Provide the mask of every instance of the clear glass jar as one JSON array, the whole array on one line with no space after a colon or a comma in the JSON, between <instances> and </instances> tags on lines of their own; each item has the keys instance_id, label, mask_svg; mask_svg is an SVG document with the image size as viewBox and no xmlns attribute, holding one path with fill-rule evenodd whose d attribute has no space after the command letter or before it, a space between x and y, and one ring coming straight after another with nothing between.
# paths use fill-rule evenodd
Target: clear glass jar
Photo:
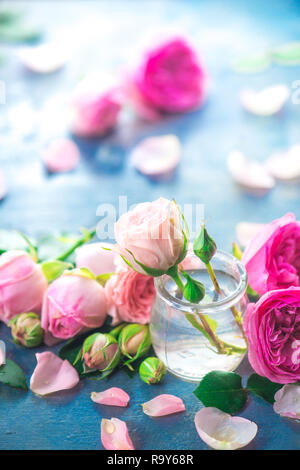
<instances>
[{"instance_id":1,"label":"clear glass jar","mask_svg":"<svg viewBox=\"0 0 300 470\"><path fill-rule=\"evenodd\" d=\"M175 283L167 274L155 279L156 297L152 308L150 328L153 346L156 354L163 361L170 372L184 380L198 382L204 375L213 370L234 371L242 360L247 350L247 346L240 327L235 318L235 314L243 314L248 302L246 293L247 281L247 274L243 265L231 254L218 250L210 261L223 294L218 294L215 289L205 266L193 253L189 253L183 263L184 269L195 279L200 281L204 284L206 291L204 299L198 304L194 304L182 299L182 295Z\"/></svg>"}]
</instances>

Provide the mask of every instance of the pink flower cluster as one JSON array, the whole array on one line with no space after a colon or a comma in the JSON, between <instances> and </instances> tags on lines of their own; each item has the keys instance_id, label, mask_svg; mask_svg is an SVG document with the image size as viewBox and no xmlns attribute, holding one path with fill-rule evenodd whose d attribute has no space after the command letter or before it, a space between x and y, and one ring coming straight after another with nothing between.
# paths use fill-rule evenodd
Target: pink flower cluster
<instances>
[{"instance_id":1,"label":"pink flower cluster","mask_svg":"<svg viewBox=\"0 0 300 470\"><path fill-rule=\"evenodd\" d=\"M274 382L286 384L296 382L300 380L300 275L300 224L292 213L263 226L246 248L242 258L247 270L249 282L252 289L262 296L256 304L249 304L244 320L244 325L249 344L249 360L256 372Z\"/></svg>"}]
</instances>

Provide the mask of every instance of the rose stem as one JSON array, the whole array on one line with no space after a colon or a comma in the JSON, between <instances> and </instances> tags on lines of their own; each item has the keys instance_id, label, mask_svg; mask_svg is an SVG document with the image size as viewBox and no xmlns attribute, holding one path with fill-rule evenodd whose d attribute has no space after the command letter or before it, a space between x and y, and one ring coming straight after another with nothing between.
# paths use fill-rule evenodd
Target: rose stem
<instances>
[{"instance_id":1,"label":"rose stem","mask_svg":"<svg viewBox=\"0 0 300 470\"><path fill-rule=\"evenodd\" d=\"M242 323L241 314L236 308L237 307L233 306L230 309L241 332L246 343L246 345L248 345L248 341L244 331ZM219 295L223 295L223 293L216 278L215 274L210 262L209 261L206 265L207 270L215 288L215 289Z\"/></svg>"},{"instance_id":2,"label":"rose stem","mask_svg":"<svg viewBox=\"0 0 300 470\"><path fill-rule=\"evenodd\" d=\"M212 330L209 325L204 314L198 314L204 329L209 337L211 344L215 345L219 353L225 353L226 351L224 344ZM182 292L184 288L184 284L183 283L176 267L176 269L173 268L169 274L172 278L178 287ZM198 327L200 326L193 314L185 314L186 319L195 327L197 328L196 324L197 322Z\"/></svg>"},{"instance_id":3,"label":"rose stem","mask_svg":"<svg viewBox=\"0 0 300 470\"><path fill-rule=\"evenodd\" d=\"M80 238L68 249L58 257L57 256L56 260L61 261L63 261L69 257L75 250L77 248L93 238L95 236L96 232L96 228L94 228L90 230L87 230L85 234Z\"/></svg>"}]
</instances>

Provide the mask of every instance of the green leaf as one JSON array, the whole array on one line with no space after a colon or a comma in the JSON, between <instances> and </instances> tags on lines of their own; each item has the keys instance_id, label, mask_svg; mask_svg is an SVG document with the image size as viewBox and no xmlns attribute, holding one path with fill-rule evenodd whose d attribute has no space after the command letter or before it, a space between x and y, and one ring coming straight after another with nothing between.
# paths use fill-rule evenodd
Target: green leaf
<instances>
[{"instance_id":1,"label":"green leaf","mask_svg":"<svg viewBox=\"0 0 300 470\"><path fill-rule=\"evenodd\" d=\"M110 273L104 273L96 276L96 278L97 282L103 286L105 286L106 282L109 280L112 275L117 274L113 272Z\"/></svg>"},{"instance_id":2,"label":"green leaf","mask_svg":"<svg viewBox=\"0 0 300 470\"><path fill-rule=\"evenodd\" d=\"M232 372L216 371L212 371L205 376L193 393L206 407L215 407L227 413L232 414L238 413L244 406L247 400L247 391L242 386L241 377L237 374Z\"/></svg>"},{"instance_id":3,"label":"green leaf","mask_svg":"<svg viewBox=\"0 0 300 470\"><path fill-rule=\"evenodd\" d=\"M274 396L277 391L282 388L282 384L275 383L266 378L254 373L248 378L247 385L247 389L256 395L262 398L269 403L272 404L275 402Z\"/></svg>"},{"instance_id":4,"label":"green leaf","mask_svg":"<svg viewBox=\"0 0 300 470\"><path fill-rule=\"evenodd\" d=\"M251 302L256 302L259 298L259 294L252 289L248 283L247 288L247 293L248 297Z\"/></svg>"},{"instance_id":5,"label":"green leaf","mask_svg":"<svg viewBox=\"0 0 300 470\"><path fill-rule=\"evenodd\" d=\"M300 42L290 42L292 43L287 43L277 48L272 51L272 57L273 61L279 64L284 65L299 65L300 63Z\"/></svg>"},{"instance_id":6,"label":"green leaf","mask_svg":"<svg viewBox=\"0 0 300 470\"><path fill-rule=\"evenodd\" d=\"M12 387L19 388L26 390L28 390L25 374L18 364L13 361L9 359L6 359L6 363L0 367L0 382L1 382Z\"/></svg>"},{"instance_id":7,"label":"green leaf","mask_svg":"<svg viewBox=\"0 0 300 470\"><path fill-rule=\"evenodd\" d=\"M61 275L65 270L73 268L73 264L54 260L52 261L44 261L41 265L44 274L47 279L48 283L52 282L53 281Z\"/></svg>"},{"instance_id":8,"label":"green leaf","mask_svg":"<svg viewBox=\"0 0 300 470\"><path fill-rule=\"evenodd\" d=\"M261 72L269 67L271 63L270 55L269 52L263 52L239 58L233 61L232 65L235 72L243 74L253 73L257 73Z\"/></svg>"},{"instance_id":9,"label":"green leaf","mask_svg":"<svg viewBox=\"0 0 300 470\"><path fill-rule=\"evenodd\" d=\"M154 277L159 277L164 274L166 273L164 272L166 271L148 267L142 263L138 261L130 250L127 250L128 252L133 258L135 262L136 263L144 270L147 275ZM133 267L131 266L127 260L125 260L129 266ZM123 256L122 258L124 259Z\"/></svg>"},{"instance_id":10,"label":"green leaf","mask_svg":"<svg viewBox=\"0 0 300 470\"><path fill-rule=\"evenodd\" d=\"M78 235L67 233L62 234L58 234L44 235L37 240L37 244L38 250L39 260L44 261L53 260L60 256L63 251L69 249L74 243L74 239L78 240ZM75 261L75 256L71 257L68 257L68 261L71 262Z\"/></svg>"}]
</instances>

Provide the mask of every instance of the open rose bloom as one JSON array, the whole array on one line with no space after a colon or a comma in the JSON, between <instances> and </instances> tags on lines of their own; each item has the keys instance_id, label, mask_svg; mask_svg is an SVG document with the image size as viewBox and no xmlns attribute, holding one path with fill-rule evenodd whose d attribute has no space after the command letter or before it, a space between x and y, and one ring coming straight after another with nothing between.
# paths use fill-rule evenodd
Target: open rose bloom
<instances>
[{"instance_id":1,"label":"open rose bloom","mask_svg":"<svg viewBox=\"0 0 300 470\"><path fill-rule=\"evenodd\" d=\"M42 271L41 266L36 263L28 253L16 250L12 250L4 253L0 256L0 320L6 323L17 314L29 311L39 313L42 305L44 292L47 290L47 281Z\"/></svg>"},{"instance_id":2,"label":"open rose bloom","mask_svg":"<svg viewBox=\"0 0 300 470\"><path fill-rule=\"evenodd\" d=\"M200 106L206 97L207 79L205 68L196 53L183 37L174 37L153 48L146 53L140 65L128 80L127 87L127 92L130 100L137 111L143 118L150 120L157 119L161 113L178 113L190 111Z\"/></svg>"},{"instance_id":3,"label":"open rose bloom","mask_svg":"<svg viewBox=\"0 0 300 470\"><path fill-rule=\"evenodd\" d=\"M65 273L50 285L45 295L42 310L42 317L41 322L42 326L45 331L45 340L46 344L50 345L54 343L55 339L67 339L72 337L82 331L92 328L100 327L104 323L106 316L107 306L104 288L93 278L81 274L80 270L75 270L72 272Z\"/></svg>"},{"instance_id":4,"label":"open rose bloom","mask_svg":"<svg viewBox=\"0 0 300 470\"><path fill-rule=\"evenodd\" d=\"M131 265L135 270L144 274L150 274L155 276L163 274L170 268L182 260L185 254L186 246L186 238L182 228L182 218L178 208L174 201L170 201L164 198L160 198L155 201L138 204L133 210L123 214L115 225L115 235L117 243L116 251L129 261Z\"/></svg>"},{"instance_id":5,"label":"open rose bloom","mask_svg":"<svg viewBox=\"0 0 300 470\"><path fill-rule=\"evenodd\" d=\"M288 213L282 218L275 220L271 223L262 227L262 228L252 240L243 254L242 261L246 267L249 283L252 288L261 295L273 289L285 289L291 286L300 286L300 223L296 221L294 214Z\"/></svg>"},{"instance_id":6,"label":"open rose bloom","mask_svg":"<svg viewBox=\"0 0 300 470\"><path fill-rule=\"evenodd\" d=\"M291 287L288 289L282 289L271 291L263 295L256 304L249 304L244 317L244 327L248 339L249 345L248 357L251 364L254 369L258 374L267 378L273 382L285 384L294 383L300 380L300 287Z\"/></svg>"}]
</instances>

